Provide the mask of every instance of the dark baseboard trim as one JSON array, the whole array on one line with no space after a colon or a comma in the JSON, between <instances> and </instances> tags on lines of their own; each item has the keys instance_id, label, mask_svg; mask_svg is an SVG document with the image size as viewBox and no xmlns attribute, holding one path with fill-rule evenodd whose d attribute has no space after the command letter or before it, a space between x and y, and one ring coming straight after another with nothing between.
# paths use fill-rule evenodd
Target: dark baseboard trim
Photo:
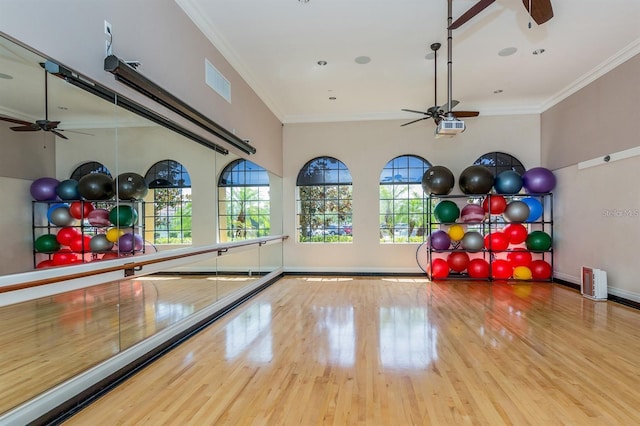
<instances>
[{"instance_id":1,"label":"dark baseboard trim","mask_svg":"<svg viewBox=\"0 0 640 426\"><path fill-rule=\"evenodd\" d=\"M564 286L569 287L578 291L582 290L581 289L581 286L578 284L573 283L568 281L556 278L555 279L554 277L553 282Z\"/></svg>"},{"instance_id":2,"label":"dark baseboard trim","mask_svg":"<svg viewBox=\"0 0 640 426\"><path fill-rule=\"evenodd\" d=\"M59 425L72 416L126 380L204 329L246 301L250 299L280 279L285 275L280 274L265 283L196 324L165 342L146 354L77 395L71 398L64 403L33 421L30 425Z\"/></svg>"},{"instance_id":3,"label":"dark baseboard trim","mask_svg":"<svg viewBox=\"0 0 640 426\"><path fill-rule=\"evenodd\" d=\"M607 296L607 300L627 306L636 309L640 310L640 302L635 301L618 296L609 293ZM580 292L581 288L579 284L572 283L564 280L558 279L554 279L554 282L574 289Z\"/></svg>"},{"instance_id":4,"label":"dark baseboard trim","mask_svg":"<svg viewBox=\"0 0 640 426\"><path fill-rule=\"evenodd\" d=\"M383 273L361 272L301 272L292 271L283 273L286 276L322 276L345 277L422 277L426 278L426 274L421 272L410 273Z\"/></svg>"}]
</instances>

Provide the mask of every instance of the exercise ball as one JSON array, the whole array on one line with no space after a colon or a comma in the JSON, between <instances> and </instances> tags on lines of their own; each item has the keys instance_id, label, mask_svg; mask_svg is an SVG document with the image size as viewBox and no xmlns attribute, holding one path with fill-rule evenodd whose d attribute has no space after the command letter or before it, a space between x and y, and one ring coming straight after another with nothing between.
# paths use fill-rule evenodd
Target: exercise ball
<instances>
[{"instance_id":1,"label":"exercise ball","mask_svg":"<svg viewBox=\"0 0 640 426\"><path fill-rule=\"evenodd\" d=\"M488 278L489 274L489 264L486 260L479 258L474 258L476 259L471 259L467 267L467 272L471 278L480 278L484 279Z\"/></svg>"},{"instance_id":2,"label":"exercise ball","mask_svg":"<svg viewBox=\"0 0 640 426\"><path fill-rule=\"evenodd\" d=\"M72 224L75 220L71 214L68 205L64 204L55 204L49 208L47 213L47 217L50 223L54 224L54 225L63 227Z\"/></svg>"},{"instance_id":3,"label":"exercise ball","mask_svg":"<svg viewBox=\"0 0 640 426\"><path fill-rule=\"evenodd\" d=\"M522 248L517 248L507 254L507 259L512 267L525 266L529 266L532 261L532 256L530 252Z\"/></svg>"},{"instance_id":4,"label":"exercise ball","mask_svg":"<svg viewBox=\"0 0 640 426\"><path fill-rule=\"evenodd\" d=\"M115 188L113 180L108 175L101 173L91 173L84 176L78 181L78 191L82 197L88 200L109 200L115 195Z\"/></svg>"},{"instance_id":5,"label":"exercise ball","mask_svg":"<svg viewBox=\"0 0 640 426\"><path fill-rule=\"evenodd\" d=\"M71 241L81 235L80 229L73 227L63 227L57 232L56 237L57 240L61 245L68 246L70 245Z\"/></svg>"},{"instance_id":6,"label":"exercise ball","mask_svg":"<svg viewBox=\"0 0 640 426\"><path fill-rule=\"evenodd\" d=\"M63 249L53 254L52 259L53 263L57 266L73 264L78 262L79 260L76 254L71 252L69 249Z\"/></svg>"},{"instance_id":7,"label":"exercise ball","mask_svg":"<svg viewBox=\"0 0 640 426\"><path fill-rule=\"evenodd\" d=\"M529 216L530 210L527 204L521 201L517 200L512 200L507 206L503 214L503 215L509 222L513 222L517 223L521 222L525 222Z\"/></svg>"},{"instance_id":8,"label":"exercise ball","mask_svg":"<svg viewBox=\"0 0 640 426\"><path fill-rule=\"evenodd\" d=\"M526 246L529 250L534 251L545 251L551 249L552 241L550 235L543 231L536 230L531 232L527 237L526 242Z\"/></svg>"},{"instance_id":9,"label":"exercise ball","mask_svg":"<svg viewBox=\"0 0 640 426\"><path fill-rule=\"evenodd\" d=\"M144 242L142 238L139 234L126 233L118 239L118 251L122 253L131 253L137 251L141 251L144 245Z\"/></svg>"},{"instance_id":10,"label":"exercise ball","mask_svg":"<svg viewBox=\"0 0 640 426\"><path fill-rule=\"evenodd\" d=\"M57 252L60 248L60 244L57 240L56 236L52 234L46 234L37 238L35 242L35 250L40 253L52 253Z\"/></svg>"},{"instance_id":11,"label":"exercise ball","mask_svg":"<svg viewBox=\"0 0 640 426\"><path fill-rule=\"evenodd\" d=\"M451 223L455 222L458 218L460 214L460 210L456 203L452 201L448 200L444 200L439 202L436 206L434 210L434 214L437 220L442 223Z\"/></svg>"},{"instance_id":12,"label":"exercise ball","mask_svg":"<svg viewBox=\"0 0 640 426\"><path fill-rule=\"evenodd\" d=\"M491 267L491 274L492 278L497 279L507 279L511 277L513 273L513 269L507 260L501 259L497 259L492 262Z\"/></svg>"},{"instance_id":13,"label":"exercise ball","mask_svg":"<svg viewBox=\"0 0 640 426\"><path fill-rule=\"evenodd\" d=\"M424 174L422 178L422 187L425 193L437 195L446 195L450 193L455 184L455 179L453 173L447 168L443 166L431 166Z\"/></svg>"},{"instance_id":14,"label":"exercise ball","mask_svg":"<svg viewBox=\"0 0 640 426\"><path fill-rule=\"evenodd\" d=\"M531 280L532 278L532 272L529 267L525 266L516 266L513 270L513 278L517 280Z\"/></svg>"},{"instance_id":15,"label":"exercise ball","mask_svg":"<svg viewBox=\"0 0 640 426\"><path fill-rule=\"evenodd\" d=\"M69 211L72 217L76 219L83 219L87 217L94 209L94 205L90 202L84 201L76 201L71 203L69 207Z\"/></svg>"},{"instance_id":16,"label":"exercise ball","mask_svg":"<svg viewBox=\"0 0 640 426\"><path fill-rule=\"evenodd\" d=\"M101 253L110 251L114 247L114 243L108 240L106 234L98 234L90 238L89 246L92 253Z\"/></svg>"},{"instance_id":17,"label":"exercise ball","mask_svg":"<svg viewBox=\"0 0 640 426\"><path fill-rule=\"evenodd\" d=\"M483 207L477 204L466 204L462 209L460 216L461 220L465 223L480 223L484 220L485 214Z\"/></svg>"},{"instance_id":18,"label":"exercise ball","mask_svg":"<svg viewBox=\"0 0 640 426\"><path fill-rule=\"evenodd\" d=\"M485 194L490 192L494 183L494 178L490 169L484 166L478 165L473 165L466 168L461 174L459 180L459 189L465 194Z\"/></svg>"},{"instance_id":19,"label":"exercise ball","mask_svg":"<svg viewBox=\"0 0 640 426\"><path fill-rule=\"evenodd\" d=\"M466 252L451 252L447 258L447 263L450 269L456 272L461 272L468 268L467 267L470 261L469 256Z\"/></svg>"},{"instance_id":20,"label":"exercise ball","mask_svg":"<svg viewBox=\"0 0 640 426\"><path fill-rule=\"evenodd\" d=\"M502 214L505 210L507 206L506 200L503 196L499 195L490 195L485 197L483 201L482 205L484 212L488 213L492 215L497 215Z\"/></svg>"},{"instance_id":21,"label":"exercise ball","mask_svg":"<svg viewBox=\"0 0 640 426\"><path fill-rule=\"evenodd\" d=\"M34 200L39 201L52 201L57 199L56 189L60 182L57 179L49 177L44 177L34 180L30 186L30 192Z\"/></svg>"},{"instance_id":22,"label":"exercise ball","mask_svg":"<svg viewBox=\"0 0 640 426\"><path fill-rule=\"evenodd\" d=\"M456 225L451 225L448 230L448 234L451 240L454 241L460 241L463 237L465 233L463 226L455 224Z\"/></svg>"},{"instance_id":23,"label":"exercise ball","mask_svg":"<svg viewBox=\"0 0 640 426\"><path fill-rule=\"evenodd\" d=\"M480 232L474 231L468 231L463 237L461 241L462 248L468 251L473 252L477 252L482 250L484 246L484 238Z\"/></svg>"},{"instance_id":24,"label":"exercise ball","mask_svg":"<svg viewBox=\"0 0 640 426\"><path fill-rule=\"evenodd\" d=\"M441 230L438 230L431 233L430 238L430 245L433 250L446 250L450 248L451 240L449 236L446 232Z\"/></svg>"},{"instance_id":25,"label":"exercise ball","mask_svg":"<svg viewBox=\"0 0 640 426\"><path fill-rule=\"evenodd\" d=\"M528 232L527 228L523 225L519 223L511 223L504 227L503 231L507 236L509 240L510 244L520 244L526 241L527 235L528 237Z\"/></svg>"},{"instance_id":26,"label":"exercise ball","mask_svg":"<svg viewBox=\"0 0 640 426\"><path fill-rule=\"evenodd\" d=\"M36 268L39 269L47 268L55 266L55 265L51 259L47 259L37 263Z\"/></svg>"},{"instance_id":27,"label":"exercise ball","mask_svg":"<svg viewBox=\"0 0 640 426\"><path fill-rule=\"evenodd\" d=\"M110 226L111 222L109 218L110 214L108 210L104 209L94 209L87 215L87 219L90 225L96 227L103 227Z\"/></svg>"},{"instance_id":28,"label":"exercise ball","mask_svg":"<svg viewBox=\"0 0 640 426\"><path fill-rule=\"evenodd\" d=\"M133 225L137 222L138 218L138 214L135 208L131 206L125 205L120 205L112 208L109 214L109 220L115 225L119 227L128 227Z\"/></svg>"},{"instance_id":29,"label":"exercise ball","mask_svg":"<svg viewBox=\"0 0 640 426\"><path fill-rule=\"evenodd\" d=\"M91 236L87 235L79 235L72 239L69 245L69 249L73 252L78 253L86 253L90 251L90 244Z\"/></svg>"},{"instance_id":30,"label":"exercise ball","mask_svg":"<svg viewBox=\"0 0 640 426\"><path fill-rule=\"evenodd\" d=\"M144 198L148 192L148 188L144 177L136 173L129 172L120 174L116 179L115 184L116 182L117 194L118 198L122 200L135 200Z\"/></svg>"},{"instance_id":31,"label":"exercise ball","mask_svg":"<svg viewBox=\"0 0 640 426\"><path fill-rule=\"evenodd\" d=\"M494 186L495 189L498 194L515 194L519 193L523 186L523 180L520 174L512 170L506 170L501 172L495 177Z\"/></svg>"},{"instance_id":32,"label":"exercise ball","mask_svg":"<svg viewBox=\"0 0 640 426\"><path fill-rule=\"evenodd\" d=\"M116 259L119 257L119 253L115 251L108 251L102 255L101 260L105 260Z\"/></svg>"},{"instance_id":33,"label":"exercise ball","mask_svg":"<svg viewBox=\"0 0 640 426\"><path fill-rule=\"evenodd\" d=\"M543 167L536 167L526 171L522 177L523 179L523 185L527 193L532 194L547 193L552 191L556 184L556 178L552 171Z\"/></svg>"},{"instance_id":34,"label":"exercise ball","mask_svg":"<svg viewBox=\"0 0 640 426\"><path fill-rule=\"evenodd\" d=\"M431 264L427 266L427 272L430 276L431 279L442 279L448 277L449 273L449 267L447 262L445 259L437 258L432 260Z\"/></svg>"},{"instance_id":35,"label":"exercise ball","mask_svg":"<svg viewBox=\"0 0 640 426\"><path fill-rule=\"evenodd\" d=\"M552 277L552 269L551 265L547 262L543 260L534 260L529 267L531 271L533 279L540 280L546 280Z\"/></svg>"},{"instance_id":36,"label":"exercise ball","mask_svg":"<svg viewBox=\"0 0 640 426\"><path fill-rule=\"evenodd\" d=\"M106 233L106 239L112 243L116 243L121 236L126 232L118 228L110 228Z\"/></svg>"},{"instance_id":37,"label":"exercise ball","mask_svg":"<svg viewBox=\"0 0 640 426\"><path fill-rule=\"evenodd\" d=\"M78 191L78 181L74 179L69 179L61 181L56 188L56 193L58 197L62 200L75 200L80 199L80 195Z\"/></svg>"},{"instance_id":38,"label":"exercise ball","mask_svg":"<svg viewBox=\"0 0 640 426\"><path fill-rule=\"evenodd\" d=\"M500 231L496 231L486 235L484 239L486 248L493 251L502 251L507 249L509 244L508 237L504 233Z\"/></svg>"},{"instance_id":39,"label":"exercise ball","mask_svg":"<svg viewBox=\"0 0 640 426\"><path fill-rule=\"evenodd\" d=\"M528 197L521 200L523 202L529 207L530 214L526 220L527 222L531 222L536 221L542 217L543 213L543 205L537 198Z\"/></svg>"}]
</instances>

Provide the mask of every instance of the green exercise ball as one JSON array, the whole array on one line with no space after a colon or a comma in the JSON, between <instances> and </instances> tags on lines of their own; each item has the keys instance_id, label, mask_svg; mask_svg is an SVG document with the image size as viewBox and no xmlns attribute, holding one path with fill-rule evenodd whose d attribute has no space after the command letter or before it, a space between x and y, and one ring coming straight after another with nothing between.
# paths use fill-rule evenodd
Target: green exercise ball
<instances>
[{"instance_id":1,"label":"green exercise ball","mask_svg":"<svg viewBox=\"0 0 640 426\"><path fill-rule=\"evenodd\" d=\"M138 214L136 210L132 207L127 205L120 205L112 209L109 214L109 219L111 223L120 228L124 227L128 227L133 225L137 223L138 219Z\"/></svg>"},{"instance_id":2,"label":"green exercise ball","mask_svg":"<svg viewBox=\"0 0 640 426\"><path fill-rule=\"evenodd\" d=\"M442 223L451 223L455 222L458 218L460 214L460 210L456 203L449 200L439 201L434 210L434 213L437 220Z\"/></svg>"},{"instance_id":3,"label":"green exercise ball","mask_svg":"<svg viewBox=\"0 0 640 426\"><path fill-rule=\"evenodd\" d=\"M45 234L37 238L35 242L35 248L37 252L44 253L52 253L57 252L60 248L60 244L57 240L56 235L49 234Z\"/></svg>"},{"instance_id":4,"label":"green exercise ball","mask_svg":"<svg viewBox=\"0 0 640 426\"><path fill-rule=\"evenodd\" d=\"M550 235L543 231L533 231L529 233L526 239L526 246L528 250L535 251L545 251L550 249L552 245L552 241Z\"/></svg>"}]
</instances>

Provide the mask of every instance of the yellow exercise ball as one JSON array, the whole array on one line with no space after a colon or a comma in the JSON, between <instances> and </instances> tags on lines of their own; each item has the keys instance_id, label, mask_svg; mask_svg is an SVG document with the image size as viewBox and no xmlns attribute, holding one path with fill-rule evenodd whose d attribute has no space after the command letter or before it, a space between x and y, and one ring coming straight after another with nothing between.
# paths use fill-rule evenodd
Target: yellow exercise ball
<instances>
[{"instance_id":1,"label":"yellow exercise ball","mask_svg":"<svg viewBox=\"0 0 640 426\"><path fill-rule=\"evenodd\" d=\"M106 232L106 236L107 240L111 242L116 243L121 236L125 233L123 230L116 228L111 228Z\"/></svg>"},{"instance_id":2,"label":"yellow exercise ball","mask_svg":"<svg viewBox=\"0 0 640 426\"><path fill-rule=\"evenodd\" d=\"M529 267L523 266L518 266L514 268L513 274L513 278L517 280L531 280L532 278L532 273Z\"/></svg>"},{"instance_id":3,"label":"yellow exercise ball","mask_svg":"<svg viewBox=\"0 0 640 426\"><path fill-rule=\"evenodd\" d=\"M463 227L463 226L455 224L457 225L451 225L448 231L448 234L451 240L455 241L459 241L463 238L465 231Z\"/></svg>"}]
</instances>

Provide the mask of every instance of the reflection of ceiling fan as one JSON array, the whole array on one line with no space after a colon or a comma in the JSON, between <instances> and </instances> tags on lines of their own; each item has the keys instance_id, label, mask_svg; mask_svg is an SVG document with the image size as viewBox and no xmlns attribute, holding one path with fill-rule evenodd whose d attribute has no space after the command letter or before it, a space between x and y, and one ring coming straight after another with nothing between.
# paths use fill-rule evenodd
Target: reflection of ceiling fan
<instances>
[{"instance_id":1,"label":"reflection of ceiling fan","mask_svg":"<svg viewBox=\"0 0 640 426\"><path fill-rule=\"evenodd\" d=\"M0 117L0 120L21 125L19 126L10 127L11 130L20 132L29 131L48 131L63 139L69 139L61 133L62 129L57 129L57 127L60 123L60 121L48 121L48 89L47 70L44 71L45 77L45 118L32 123L27 121L5 117Z\"/></svg>"},{"instance_id":2,"label":"reflection of ceiling fan","mask_svg":"<svg viewBox=\"0 0 640 426\"><path fill-rule=\"evenodd\" d=\"M526 9L535 22L540 25L550 20L553 16L553 11L551 3L551 0L522 0L523 3ZM456 29L474 17L496 0L480 0L456 20L456 21L450 24L449 29Z\"/></svg>"}]
</instances>

